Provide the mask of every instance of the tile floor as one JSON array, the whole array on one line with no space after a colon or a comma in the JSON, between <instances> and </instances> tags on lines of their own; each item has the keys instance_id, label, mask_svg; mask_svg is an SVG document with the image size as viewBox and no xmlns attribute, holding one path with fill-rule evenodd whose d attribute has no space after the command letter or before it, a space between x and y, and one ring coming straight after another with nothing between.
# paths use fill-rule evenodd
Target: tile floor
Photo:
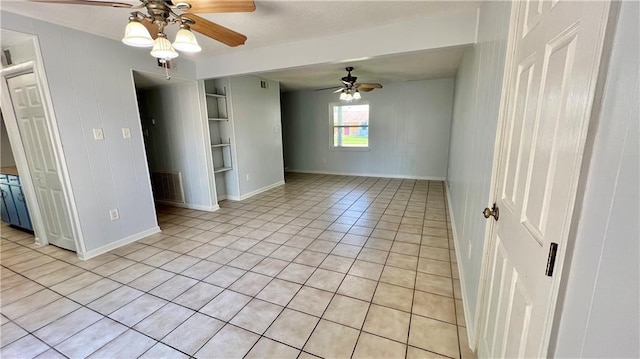
<instances>
[{"instance_id":1,"label":"tile floor","mask_svg":"<svg viewBox=\"0 0 640 359\"><path fill-rule=\"evenodd\" d=\"M474 357L467 344L454 251L442 182L341 176L289 174L287 184L241 202L222 201L220 210L213 213L169 207L159 208L158 219L163 232L84 262L73 253L50 246L40 248L34 245L32 236L3 225L1 229L1 358L184 358L188 357L209 358L466 358Z\"/></svg>"}]
</instances>

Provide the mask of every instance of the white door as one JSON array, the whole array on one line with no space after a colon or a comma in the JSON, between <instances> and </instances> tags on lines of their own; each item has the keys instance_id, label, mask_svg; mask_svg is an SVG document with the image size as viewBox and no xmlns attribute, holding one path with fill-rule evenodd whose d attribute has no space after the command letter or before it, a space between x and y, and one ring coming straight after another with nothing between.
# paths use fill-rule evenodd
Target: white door
<instances>
[{"instance_id":1,"label":"white door","mask_svg":"<svg viewBox=\"0 0 640 359\"><path fill-rule=\"evenodd\" d=\"M54 155L54 151L36 79L33 72L6 79L16 117L21 138L36 192L37 201L42 212L48 243L70 250L76 250L70 218L70 214L66 204L57 164Z\"/></svg>"},{"instance_id":2,"label":"white door","mask_svg":"<svg viewBox=\"0 0 640 359\"><path fill-rule=\"evenodd\" d=\"M546 357L566 243L569 234L585 142L602 50L604 35L610 4L605 1L524 1L513 4L519 7L512 21L516 20L513 57L507 67L508 75L505 116L502 120L502 132L495 192L500 219L495 223L489 245L478 345L480 356L517 358ZM545 273L552 242L559 245L553 273Z\"/></svg>"}]
</instances>

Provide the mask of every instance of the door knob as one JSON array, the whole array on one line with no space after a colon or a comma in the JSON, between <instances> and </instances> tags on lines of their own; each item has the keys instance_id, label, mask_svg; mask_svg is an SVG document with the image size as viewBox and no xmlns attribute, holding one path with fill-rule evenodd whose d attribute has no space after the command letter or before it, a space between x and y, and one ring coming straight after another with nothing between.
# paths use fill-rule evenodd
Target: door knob
<instances>
[{"instance_id":1,"label":"door knob","mask_svg":"<svg viewBox=\"0 0 640 359\"><path fill-rule=\"evenodd\" d=\"M484 217L488 219L490 217L494 217L494 221L498 221L499 217L499 209L495 203L494 203L492 208L485 208L483 212Z\"/></svg>"}]
</instances>

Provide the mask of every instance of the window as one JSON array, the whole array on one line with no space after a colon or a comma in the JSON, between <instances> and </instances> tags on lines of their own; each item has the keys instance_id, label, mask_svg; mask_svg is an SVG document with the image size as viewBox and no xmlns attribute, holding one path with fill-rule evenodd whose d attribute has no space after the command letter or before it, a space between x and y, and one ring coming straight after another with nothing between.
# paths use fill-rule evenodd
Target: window
<instances>
[{"instance_id":1,"label":"window","mask_svg":"<svg viewBox=\"0 0 640 359\"><path fill-rule=\"evenodd\" d=\"M352 105L332 104L333 147L351 147L364 148L368 147L369 141L369 104L364 104Z\"/></svg>"}]
</instances>

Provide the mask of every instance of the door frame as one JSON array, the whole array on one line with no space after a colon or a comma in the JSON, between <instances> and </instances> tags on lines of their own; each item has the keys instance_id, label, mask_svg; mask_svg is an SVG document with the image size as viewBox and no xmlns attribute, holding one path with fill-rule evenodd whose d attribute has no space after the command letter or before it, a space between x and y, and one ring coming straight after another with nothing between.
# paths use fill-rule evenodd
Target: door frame
<instances>
[{"instance_id":1,"label":"door frame","mask_svg":"<svg viewBox=\"0 0 640 359\"><path fill-rule=\"evenodd\" d=\"M36 244L43 246L49 244L42 211L38 202L35 189L26 155L26 151L21 138L13 105L7 83L7 79L28 73L33 72L37 80L39 94L42 100L46 123L50 134L50 139L53 146L53 155L57 166L63 194L66 203L77 254L80 255L86 252L78 215L65 157L51 98L37 39L32 37L31 41L36 53L36 59L0 69L0 76L3 84L0 96L0 102L11 147L15 158L26 200L34 229Z\"/></svg>"},{"instance_id":2,"label":"door frame","mask_svg":"<svg viewBox=\"0 0 640 359\"><path fill-rule=\"evenodd\" d=\"M584 140L581 149L583 154L580 165L576 170L575 189L576 193L570 201L572 217L570 222L567 226L566 236L560 246L556 259L551 292L550 304L546 316L548 320L545 326L541 345L548 353L554 329L561 287L566 281L565 265L568 258L567 249L569 243L575 234L574 230L575 224L579 219L580 201L580 188L586 177L585 168L588 168L589 156L583 155L590 151L589 139L597 129L595 124L601 93L600 89L603 85L606 75L609 54L605 53L607 46L606 41L611 40L617 18L610 16L616 13L619 6L610 0L605 19L607 23L603 28L599 39L601 48L600 53L592 69L592 78L595 84L591 85L590 94L591 102L587 111L589 117L580 135ZM487 204L489 208L495 202L498 193L500 164L503 154L502 145L509 108L509 88L512 80L510 74L518 65L512 62L515 55L517 37L516 32L520 12L525 10L526 2L515 1L512 5L507 44L505 64L501 94L501 101L499 111L489 196ZM473 343L469 341L472 348L477 351L481 335L482 325L487 314L486 307L491 251L492 245L496 235L496 228L495 221L488 219L489 223L485 228L485 238L483 246L483 253L476 311L477 315L474 319Z\"/></svg>"}]
</instances>

